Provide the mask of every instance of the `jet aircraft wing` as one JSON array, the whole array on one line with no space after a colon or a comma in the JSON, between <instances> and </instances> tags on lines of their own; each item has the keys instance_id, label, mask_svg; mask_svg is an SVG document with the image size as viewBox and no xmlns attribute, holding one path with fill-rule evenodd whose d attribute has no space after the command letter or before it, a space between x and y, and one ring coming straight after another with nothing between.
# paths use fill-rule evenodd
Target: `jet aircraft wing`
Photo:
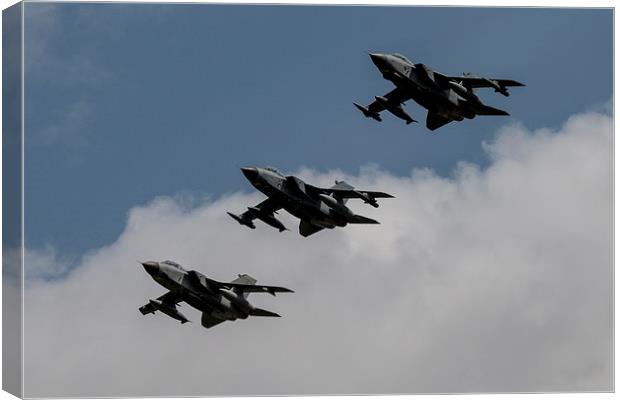
<instances>
[{"instance_id":1,"label":"jet aircraft wing","mask_svg":"<svg viewBox=\"0 0 620 400\"><path fill-rule=\"evenodd\" d=\"M224 289L233 290L245 293L268 293L275 296L275 293L280 293L287 292L292 293L293 291L287 288L275 286L271 286L259 285L243 283L236 283L235 281L227 283L228 282L220 282L213 280L209 279L209 283L211 283L219 287Z\"/></svg>"},{"instance_id":2,"label":"jet aircraft wing","mask_svg":"<svg viewBox=\"0 0 620 400\"><path fill-rule=\"evenodd\" d=\"M388 93L383 97L387 99L388 103L397 104L401 104L411 98L411 96L403 90L397 87ZM385 110L385 106L376 100L368 106L368 110L372 113L378 113Z\"/></svg>"},{"instance_id":3,"label":"jet aircraft wing","mask_svg":"<svg viewBox=\"0 0 620 400\"><path fill-rule=\"evenodd\" d=\"M239 223L252 229L256 228L252 220L258 219L278 229L280 232L286 230L280 221L275 218L274 214L278 210L282 208L282 205L276 201L269 198L253 207L248 207L248 210L240 215L237 215L227 211L227 213Z\"/></svg>"},{"instance_id":4,"label":"jet aircraft wing","mask_svg":"<svg viewBox=\"0 0 620 400\"><path fill-rule=\"evenodd\" d=\"M491 88L504 87L520 87L525 86L524 84L515 80L509 79L486 78L477 76L469 73L466 73L461 76L448 76L438 72L434 71L435 76L441 81L451 81L459 83L466 87L473 88L482 88L487 87Z\"/></svg>"},{"instance_id":5,"label":"jet aircraft wing","mask_svg":"<svg viewBox=\"0 0 620 400\"><path fill-rule=\"evenodd\" d=\"M177 297L173 292L168 292L158 297L157 300L164 304L169 305L174 307L175 305L183 301ZM139 311L144 315L151 313L153 313L157 310L153 304L150 302L139 308Z\"/></svg>"},{"instance_id":6,"label":"jet aircraft wing","mask_svg":"<svg viewBox=\"0 0 620 400\"><path fill-rule=\"evenodd\" d=\"M376 200L378 198L393 198L395 197L387 193L376 191L366 191L356 190L352 187L348 188L342 186L342 181L341 183L331 188L327 188L321 189L324 193L329 194L338 199L346 199L357 198L362 199L364 203L369 204L376 208L379 206Z\"/></svg>"},{"instance_id":7,"label":"jet aircraft wing","mask_svg":"<svg viewBox=\"0 0 620 400\"><path fill-rule=\"evenodd\" d=\"M446 85L449 80L455 82L469 89L480 88L484 88L486 87L491 88L505 96L509 95L507 87L513 87L526 86L522 83L511 79L505 79L487 78L476 76L472 74L464 74L461 76L447 76L437 72L435 72L435 76Z\"/></svg>"},{"instance_id":8,"label":"jet aircraft wing","mask_svg":"<svg viewBox=\"0 0 620 400\"><path fill-rule=\"evenodd\" d=\"M394 196L387 193L376 191L360 191L352 189L348 190L349 189L333 189L322 189L326 192L334 195L341 198L363 198L364 195L369 196L375 198L394 198Z\"/></svg>"},{"instance_id":9,"label":"jet aircraft wing","mask_svg":"<svg viewBox=\"0 0 620 400\"><path fill-rule=\"evenodd\" d=\"M485 78L473 76L469 76L451 76L447 79L457 82L462 82L463 86L474 88L480 88L489 87L494 88L493 82L497 83L501 87L516 87L525 86L525 85L517 81L509 79L505 79Z\"/></svg>"}]
</instances>

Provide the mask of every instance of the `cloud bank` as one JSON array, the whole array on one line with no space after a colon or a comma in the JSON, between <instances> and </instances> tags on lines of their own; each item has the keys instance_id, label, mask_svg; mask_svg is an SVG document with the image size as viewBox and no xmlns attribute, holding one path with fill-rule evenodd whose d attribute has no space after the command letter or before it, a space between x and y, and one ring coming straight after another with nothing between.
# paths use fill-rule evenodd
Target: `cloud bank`
<instances>
[{"instance_id":1,"label":"cloud bank","mask_svg":"<svg viewBox=\"0 0 620 400\"><path fill-rule=\"evenodd\" d=\"M192 205L175 198L159 198L130 210L125 230L115 243L88 254L68 276L50 250L50 262L63 276L55 280L39 271L27 284L25 302L25 396L129 396L472 392L612 390L612 117L594 112L573 116L558 130L529 131L519 124L502 128L494 142L483 145L492 161L487 169L462 162L448 179L427 170L413 170L410 176L398 177L378 168L362 168L357 176L347 176L337 170L323 173L308 169L296 171L309 182L326 185L343 178L360 188L386 191L396 196L376 209L352 203L353 210L382 222L376 226L351 226L303 238L296 233L296 220L282 212L282 220L293 232L280 233L261 223L254 232L238 225L225 214L226 210L239 211L263 198L259 193L240 192ZM135 261L171 259L219 280L233 279L237 273L249 273L262 283L290 287L297 293L275 297L252 295L253 304L282 314L283 319L257 318L223 324L209 331L199 327L199 314L185 305L181 310L196 323L183 325L161 314L141 316L136 308L164 292Z\"/></svg>"}]
</instances>

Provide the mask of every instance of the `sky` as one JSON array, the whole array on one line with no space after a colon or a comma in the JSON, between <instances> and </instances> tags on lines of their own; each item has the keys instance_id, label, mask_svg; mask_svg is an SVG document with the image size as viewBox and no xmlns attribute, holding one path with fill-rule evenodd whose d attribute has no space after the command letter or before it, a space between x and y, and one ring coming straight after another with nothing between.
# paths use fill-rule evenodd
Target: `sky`
<instances>
[{"instance_id":1,"label":"sky","mask_svg":"<svg viewBox=\"0 0 620 400\"><path fill-rule=\"evenodd\" d=\"M488 162L480 144L493 138L498 127L515 120L530 128L557 127L570 115L609 101L612 94L612 13L608 10L358 7L71 4L27 3L25 12L26 110L26 235L30 248L51 246L75 261L86 252L112 242L121 232L129 208L158 196L186 193L215 198L226 193L251 190L238 168L247 165L270 165L287 172L305 165L325 172L336 167L353 174L362 166L375 164L398 175L406 175L414 168L431 168L446 177L462 159L483 165ZM388 115L382 124L362 118L351 102L367 103L392 89L391 83L383 80L366 53L371 52L398 52L447 74L470 72L494 77L517 79L528 86L514 89L508 99L484 89L479 93L488 104L510 111L511 117L485 117L446 126L433 135L422 124L408 125ZM425 110L409 101L406 109L419 121L425 120Z\"/></svg>"},{"instance_id":2,"label":"sky","mask_svg":"<svg viewBox=\"0 0 620 400\"><path fill-rule=\"evenodd\" d=\"M610 10L356 7L75 4L26 3L25 14L25 175L26 239L25 372L26 396L190 395L589 390L612 389L612 249L612 14ZM372 65L367 52L397 52L449 75L467 72L524 82L507 98L480 90L484 102L510 112L512 117L484 117L447 125L434 133L386 114L383 124L363 118L351 102L366 102L393 89ZM344 178L357 187L395 194L376 210L356 203L353 210L381 221L379 226L357 226L322 232L305 240L294 231L281 234L263 224L251 232L225 216L262 200L238 170L245 165L271 165L320 185ZM197 324L180 326L164 315L141 317L136 308L163 292L136 264L137 259L172 259L222 281L247 272L262 283L291 287L296 293L274 298L251 297L257 305L283 314L283 319L247 319L206 331ZM426 111L409 101L406 108L414 118L424 121ZM175 365L175 383L166 382L163 365ZM293 229L296 221L284 214L284 224Z\"/></svg>"}]
</instances>

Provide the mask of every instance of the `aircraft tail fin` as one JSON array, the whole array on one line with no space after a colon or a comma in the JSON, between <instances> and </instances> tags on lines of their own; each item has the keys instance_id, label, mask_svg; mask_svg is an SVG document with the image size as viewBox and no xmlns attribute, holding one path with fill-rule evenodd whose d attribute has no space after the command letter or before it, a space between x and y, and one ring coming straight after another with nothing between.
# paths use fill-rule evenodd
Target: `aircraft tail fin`
<instances>
[{"instance_id":1,"label":"aircraft tail fin","mask_svg":"<svg viewBox=\"0 0 620 400\"><path fill-rule=\"evenodd\" d=\"M266 310L258 308L255 308L248 314L254 316L273 317L280 317L280 315L276 313Z\"/></svg>"},{"instance_id":2,"label":"aircraft tail fin","mask_svg":"<svg viewBox=\"0 0 620 400\"><path fill-rule=\"evenodd\" d=\"M332 186L328 189L333 189L350 190L354 189L354 187L346 182L344 181L340 181L336 180L335 183L336 184Z\"/></svg>"},{"instance_id":3,"label":"aircraft tail fin","mask_svg":"<svg viewBox=\"0 0 620 400\"><path fill-rule=\"evenodd\" d=\"M258 282L257 281L256 279L246 274L238 274L238 278L234 279L236 280L231 281L231 283L243 284L248 285L254 285ZM240 291L244 298L248 298L249 292L246 292Z\"/></svg>"},{"instance_id":4,"label":"aircraft tail fin","mask_svg":"<svg viewBox=\"0 0 620 400\"><path fill-rule=\"evenodd\" d=\"M351 185L344 181L340 181L336 180L334 185L329 188L330 189L343 190L353 190L354 188L355 187ZM332 195L344 204L346 204L348 200L347 198L341 198L341 197L337 195Z\"/></svg>"},{"instance_id":5,"label":"aircraft tail fin","mask_svg":"<svg viewBox=\"0 0 620 400\"><path fill-rule=\"evenodd\" d=\"M257 281L256 279L246 274L238 274L238 278L234 279L231 283L236 283L250 285L255 285Z\"/></svg>"}]
</instances>

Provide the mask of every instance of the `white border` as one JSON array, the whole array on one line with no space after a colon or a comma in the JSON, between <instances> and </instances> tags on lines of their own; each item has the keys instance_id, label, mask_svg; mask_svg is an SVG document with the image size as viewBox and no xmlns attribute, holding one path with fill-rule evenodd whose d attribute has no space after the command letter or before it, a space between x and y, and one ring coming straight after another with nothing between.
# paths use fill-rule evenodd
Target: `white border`
<instances>
[{"instance_id":1,"label":"white border","mask_svg":"<svg viewBox=\"0 0 620 400\"><path fill-rule=\"evenodd\" d=\"M575 8L615 8L615 2L607 0L592 0L587 2L574 0L567 0L562 2L555 0L534 1L530 0L523 1L506 0L499 4L495 1L487 0L478 0L474 1L460 0L441 1L435 0L418 1L394 0L387 1L373 0L356 1L352 0L314 0L310 3L299 0L277 1L251 0L243 0L242 4L283 4L344 5L371 5L384 6L388 5L405 6L417 5L436 6L467 6L490 7L552 7ZM459 398L474 399L491 396L495 399L510 399L514 400L550 398L559 399L573 398L586 399L600 399L617 397L614 393L578 393L574 394L561 393L557 394L488 394L454 395L399 395L398 399L415 400L439 400ZM24 222L24 141L24 55L24 8L22 4L22 144L22 213L21 217L22 227ZM615 210L619 202L615 194L617 170L615 162L615 155L618 151L618 143L614 140L614 267L615 265L615 251L618 247L618 239L615 233L617 222ZM308 396L317 400L359 398L377 400L386 400L394 398L394 394L380 396ZM204 3L237 4L241 3L230 0L210 1L187 1L179 0L157 1L144 1L140 0L131 2L140 3ZM615 29L615 14L614 17L614 95L617 91L617 83L615 79L617 68L615 46L617 42L617 33ZM240 399L251 400L255 399L274 400L281 397L226 397L226 399ZM12 0L0 0L0 4L4 10L17 2ZM5 392L0 392L0 400L14 399L13 396ZM22 393L24 393L24 386L23 341L22 342ZM615 346L615 342L618 338L616 330L614 334L614 361L618 358L618 351ZM615 328L615 311L618 305L614 290L614 330ZM23 274L24 250L22 247L22 294L24 278ZM617 371L614 364L614 387L618 380ZM22 333L24 328L23 321L24 304L22 296ZM614 116L618 114L615 100L613 106ZM617 277L614 269L614 289L617 283ZM22 244L25 236L24 228L22 230ZM86 1L70 0L67 2L84 2ZM614 117L614 130L617 123ZM157 399L170 399L165 396ZM0 171L2 157L0 152ZM3 58L0 54L0 66ZM0 33L2 23L0 19ZM296 396L292 398L303 398ZM0 198L0 207L2 202ZM2 236L0 232L0 241Z\"/></svg>"}]
</instances>

